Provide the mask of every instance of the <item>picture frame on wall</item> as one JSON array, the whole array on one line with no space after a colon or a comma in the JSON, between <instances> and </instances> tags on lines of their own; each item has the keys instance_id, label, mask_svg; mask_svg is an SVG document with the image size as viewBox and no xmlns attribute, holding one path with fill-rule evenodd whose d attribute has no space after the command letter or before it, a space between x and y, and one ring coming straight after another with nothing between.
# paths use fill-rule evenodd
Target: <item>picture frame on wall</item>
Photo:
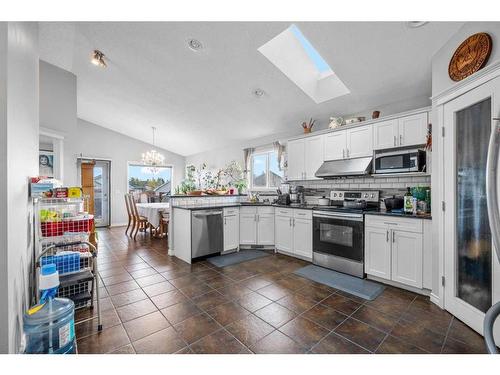
<instances>
[{"instance_id":1,"label":"picture frame on wall","mask_svg":"<svg viewBox=\"0 0 500 375\"><path fill-rule=\"evenodd\" d=\"M42 176L50 177L54 177L54 154L52 151L48 151L40 150L39 153L39 175Z\"/></svg>"}]
</instances>

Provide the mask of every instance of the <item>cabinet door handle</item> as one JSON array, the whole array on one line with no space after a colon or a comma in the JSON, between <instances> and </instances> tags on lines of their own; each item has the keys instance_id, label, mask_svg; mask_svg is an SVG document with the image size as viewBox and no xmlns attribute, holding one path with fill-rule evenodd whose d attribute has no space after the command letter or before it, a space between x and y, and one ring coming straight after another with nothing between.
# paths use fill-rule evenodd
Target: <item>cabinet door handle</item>
<instances>
[{"instance_id":1,"label":"cabinet door handle","mask_svg":"<svg viewBox=\"0 0 500 375\"><path fill-rule=\"evenodd\" d=\"M228 219L224 218L224 225L227 225L227 220Z\"/></svg>"},{"instance_id":2,"label":"cabinet door handle","mask_svg":"<svg viewBox=\"0 0 500 375\"><path fill-rule=\"evenodd\" d=\"M395 240L395 233L396 232L392 231L392 241L394 244Z\"/></svg>"},{"instance_id":3,"label":"cabinet door handle","mask_svg":"<svg viewBox=\"0 0 500 375\"><path fill-rule=\"evenodd\" d=\"M389 242L389 230L387 230L386 233L386 242Z\"/></svg>"},{"instance_id":4,"label":"cabinet door handle","mask_svg":"<svg viewBox=\"0 0 500 375\"><path fill-rule=\"evenodd\" d=\"M392 137L394 138L394 146L397 146L397 140L396 136Z\"/></svg>"},{"instance_id":5,"label":"cabinet door handle","mask_svg":"<svg viewBox=\"0 0 500 375\"><path fill-rule=\"evenodd\" d=\"M347 147L346 151L346 155L348 159L349 157L349 150Z\"/></svg>"},{"instance_id":6,"label":"cabinet door handle","mask_svg":"<svg viewBox=\"0 0 500 375\"><path fill-rule=\"evenodd\" d=\"M291 228L292 224L292 218L290 218L289 221L289 225Z\"/></svg>"},{"instance_id":7,"label":"cabinet door handle","mask_svg":"<svg viewBox=\"0 0 500 375\"><path fill-rule=\"evenodd\" d=\"M295 227L295 218L291 219L293 220L293 227Z\"/></svg>"},{"instance_id":8,"label":"cabinet door handle","mask_svg":"<svg viewBox=\"0 0 500 375\"><path fill-rule=\"evenodd\" d=\"M342 150L343 154L343 158L345 158L345 149Z\"/></svg>"},{"instance_id":9,"label":"cabinet door handle","mask_svg":"<svg viewBox=\"0 0 500 375\"><path fill-rule=\"evenodd\" d=\"M400 143L399 144L400 146L403 145L403 135L400 135L399 137Z\"/></svg>"}]
</instances>

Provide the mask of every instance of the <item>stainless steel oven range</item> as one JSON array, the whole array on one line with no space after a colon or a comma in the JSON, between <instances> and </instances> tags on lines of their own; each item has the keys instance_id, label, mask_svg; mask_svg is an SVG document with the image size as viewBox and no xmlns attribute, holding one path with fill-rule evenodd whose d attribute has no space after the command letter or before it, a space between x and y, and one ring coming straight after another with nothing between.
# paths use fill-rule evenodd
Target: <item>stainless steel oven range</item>
<instances>
[{"instance_id":1,"label":"stainless steel oven range","mask_svg":"<svg viewBox=\"0 0 500 375\"><path fill-rule=\"evenodd\" d=\"M332 206L319 206L313 212L313 263L328 268L362 278L364 277L364 211L378 209L379 199L379 191L331 191L330 198L332 202Z\"/></svg>"}]
</instances>

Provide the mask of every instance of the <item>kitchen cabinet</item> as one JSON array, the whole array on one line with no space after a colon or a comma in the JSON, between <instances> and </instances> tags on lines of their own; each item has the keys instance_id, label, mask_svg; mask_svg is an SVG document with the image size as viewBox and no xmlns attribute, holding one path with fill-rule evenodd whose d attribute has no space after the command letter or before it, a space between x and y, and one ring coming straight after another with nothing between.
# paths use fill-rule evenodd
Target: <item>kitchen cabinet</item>
<instances>
[{"instance_id":1,"label":"kitchen cabinet","mask_svg":"<svg viewBox=\"0 0 500 375\"><path fill-rule=\"evenodd\" d=\"M396 230L392 230L392 275L391 280L419 288L422 288L422 266L423 262L422 251L422 234Z\"/></svg>"},{"instance_id":2,"label":"kitchen cabinet","mask_svg":"<svg viewBox=\"0 0 500 375\"><path fill-rule=\"evenodd\" d=\"M373 149L377 150L418 145L426 144L426 138L428 118L428 113L426 112L385 121L374 124Z\"/></svg>"},{"instance_id":3,"label":"kitchen cabinet","mask_svg":"<svg viewBox=\"0 0 500 375\"><path fill-rule=\"evenodd\" d=\"M223 232L224 236L224 252L234 250L239 248L240 240L240 225L239 208L224 208L224 228Z\"/></svg>"},{"instance_id":4,"label":"kitchen cabinet","mask_svg":"<svg viewBox=\"0 0 500 375\"><path fill-rule=\"evenodd\" d=\"M365 273L389 280L391 279L391 252L390 229L366 227L365 232Z\"/></svg>"},{"instance_id":5,"label":"kitchen cabinet","mask_svg":"<svg viewBox=\"0 0 500 375\"><path fill-rule=\"evenodd\" d=\"M399 146L403 147L404 146L420 145L426 143L426 139L428 120L428 115L426 111L425 113L415 114L415 115L403 117L398 120Z\"/></svg>"},{"instance_id":6,"label":"kitchen cabinet","mask_svg":"<svg viewBox=\"0 0 500 375\"><path fill-rule=\"evenodd\" d=\"M275 248L279 251L302 258L312 259L312 211L299 209L284 209L280 208L276 209L275 218L275 227L276 237Z\"/></svg>"},{"instance_id":7,"label":"kitchen cabinet","mask_svg":"<svg viewBox=\"0 0 500 375\"><path fill-rule=\"evenodd\" d=\"M244 206L240 208L240 216L239 241L240 245L253 245L274 246L274 207L248 207Z\"/></svg>"},{"instance_id":8,"label":"kitchen cabinet","mask_svg":"<svg viewBox=\"0 0 500 375\"><path fill-rule=\"evenodd\" d=\"M397 218L385 216L366 215L365 224L365 272L370 275L400 283L406 285L421 289L423 286L423 276L424 272L423 267L424 260L423 253L423 230L422 219L408 218Z\"/></svg>"},{"instance_id":9,"label":"kitchen cabinet","mask_svg":"<svg viewBox=\"0 0 500 375\"><path fill-rule=\"evenodd\" d=\"M325 160L339 160L345 158L345 151L347 135L346 131L339 131L330 133L325 136L324 157Z\"/></svg>"},{"instance_id":10,"label":"kitchen cabinet","mask_svg":"<svg viewBox=\"0 0 500 375\"><path fill-rule=\"evenodd\" d=\"M372 126L365 126L361 127L358 127L347 130L346 142L346 158L355 158L359 157L372 156L373 151L372 144L372 137L373 131Z\"/></svg>"},{"instance_id":11,"label":"kitchen cabinet","mask_svg":"<svg viewBox=\"0 0 500 375\"><path fill-rule=\"evenodd\" d=\"M371 156L373 151L372 144L372 126L362 126L327 134L325 137L324 156L324 160L335 160Z\"/></svg>"},{"instance_id":12,"label":"kitchen cabinet","mask_svg":"<svg viewBox=\"0 0 500 375\"><path fill-rule=\"evenodd\" d=\"M321 135L296 140L288 141L288 172L287 174L288 180L312 180L316 179L315 174L324 161L323 157L324 137Z\"/></svg>"},{"instance_id":13,"label":"kitchen cabinet","mask_svg":"<svg viewBox=\"0 0 500 375\"><path fill-rule=\"evenodd\" d=\"M304 180L305 160L305 143L304 139L288 141L288 151L287 149L288 157L288 167L287 174L288 180Z\"/></svg>"},{"instance_id":14,"label":"kitchen cabinet","mask_svg":"<svg viewBox=\"0 0 500 375\"><path fill-rule=\"evenodd\" d=\"M256 216L257 212L256 207L241 207L240 212L240 216L239 235L240 239L239 241L241 245L257 245L257 225Z\"/></svg>"}]
</instances>

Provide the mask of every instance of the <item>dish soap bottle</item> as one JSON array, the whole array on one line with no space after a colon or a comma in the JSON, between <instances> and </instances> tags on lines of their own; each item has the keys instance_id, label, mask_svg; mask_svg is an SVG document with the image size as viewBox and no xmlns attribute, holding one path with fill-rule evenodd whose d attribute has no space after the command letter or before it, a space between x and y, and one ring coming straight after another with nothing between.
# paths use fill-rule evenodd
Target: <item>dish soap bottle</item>
<instances>
[{"instance_id":1,"label":"dish soap bottle","mask_svg":"<svg viewBox=\"0 0 500 375\"><path fill-rule=\"evenodd\" d=\"M409 187L407 187L407 191L404 196L404 213L407 214L412 214L413 212L413 197Z\"/></svg>"}]
</instances>

